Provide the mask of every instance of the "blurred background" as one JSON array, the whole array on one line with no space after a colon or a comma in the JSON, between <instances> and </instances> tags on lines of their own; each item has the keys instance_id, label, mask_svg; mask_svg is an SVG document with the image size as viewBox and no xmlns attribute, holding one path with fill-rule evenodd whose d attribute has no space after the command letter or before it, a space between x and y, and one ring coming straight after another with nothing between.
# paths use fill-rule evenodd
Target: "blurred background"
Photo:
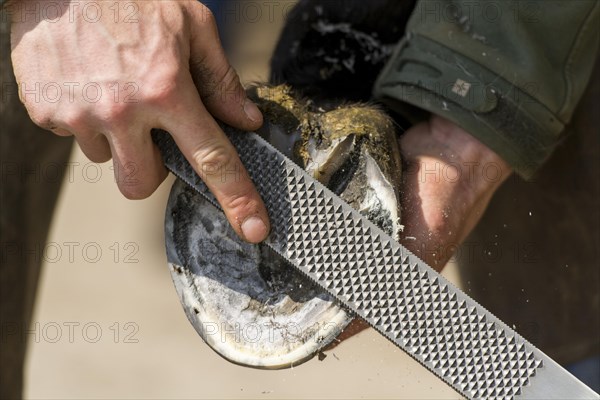
<instances>
[{"instance_id":1,"label":"blurred background","mask_svg":"<svg viewBox=\"0 0 600 400\"><path fill-rule=\"evenodd\" d=\"M152 197L143 201L128 201L122 197L115 184L110 163L98 165L89 162L78 148L74 148L47 245L40 253L45 260L31 329L25 397L33 399L146 398L364 398L457 399L462 397L405 354L372 330L365 331L326 353L327 357L321 361L316 358L296 368L279 371L260 371L233 365L218 356L200 338L185 317L172 283L166 263L163 232L164 211L172 179L168 179ZM215 11L221 22L226 22L232 36L226 40L231 60L245 83L267 81L270 55L285 16L294 1L260 2L227 3L229 8ZM445 275L455 281L455 268L446 268Z\"/></svg>"}]
</instances>

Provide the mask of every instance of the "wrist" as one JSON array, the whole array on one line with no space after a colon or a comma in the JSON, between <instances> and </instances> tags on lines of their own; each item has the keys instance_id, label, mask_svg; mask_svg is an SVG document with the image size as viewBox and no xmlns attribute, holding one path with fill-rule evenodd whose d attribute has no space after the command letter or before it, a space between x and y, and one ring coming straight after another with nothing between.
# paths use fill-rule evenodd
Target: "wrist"
<instances>
[{"instance_id":1,"label":"wrist","mask_svg":"<svg viewBox=\"0 0 600 400\"><path fill-rule=\"evenodd\" d=\"M461 127L444 118L433 115L422 129L408 131L402 139L402 146L405 157L409 163L425 164L426 168L421 167L421 179L437 179L463 187L465 193L471 193L476 199L487 192L496 190L513 172L511 167L497 154Z\"/></svg>"}]
</instances>

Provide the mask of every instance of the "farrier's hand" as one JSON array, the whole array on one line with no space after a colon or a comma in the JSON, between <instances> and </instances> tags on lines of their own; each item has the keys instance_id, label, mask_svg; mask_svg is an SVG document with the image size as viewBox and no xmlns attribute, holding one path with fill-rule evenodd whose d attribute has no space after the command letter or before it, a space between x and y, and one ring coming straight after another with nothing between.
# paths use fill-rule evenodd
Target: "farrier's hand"
<instances>
[{"instance_id":1,"label":"farrier's hand","mask_svg":"<svg viewBox=\"0 0 600 400\"><path fill-rule=\"evenodd\" d=\"M22 99L34 123L59 135L74 135L84 153L93 161L102 162L112 157L119 189L127 198L138 199L148 197L167 176L157 148L153 144L150 134L152 128L163 128L171 133L182 152L218 199L235 231L251 243L265 239L269 229L268 217L263 203L239 160L234 148L216 123L214 117L242 130L256 130L262 123L262 115L255 105L248 100L236 74L225 58L213 17L206 7L196 1L150 1L108 2L102 1L52 2L53 6L42 0L15 0L6 7L12 19L12 60ZM230 172L237 168L240 172L234 180Z\"/></svg>"},{"instance_id":2,"label":"farrier's hand","mask_svg":"<svg viewBox=\"0 0 600 400\"><path fill-rule=\"evenodd\" d=\"M512 172L511 168L495 153L457 125L441 117L432 116L428 122L413 126L402 135L400 143L404 161L408 164L408 169L403 172L402 203L402 223L406 226L401 236L401 242L418 256L438 271L442 269L458 247L468 235L479 220L496 190Z\"/></svg>"}]
</instances>

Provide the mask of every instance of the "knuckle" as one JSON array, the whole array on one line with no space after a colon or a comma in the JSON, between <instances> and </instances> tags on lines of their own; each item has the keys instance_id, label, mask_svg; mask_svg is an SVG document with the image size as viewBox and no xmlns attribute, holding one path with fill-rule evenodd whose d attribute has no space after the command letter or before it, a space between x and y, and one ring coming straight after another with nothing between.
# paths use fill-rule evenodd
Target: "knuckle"
<instances>
[{"instance_id":1,"label":"knuckle","mask_svg":"<svg viewBox=\"0 0 600 400\"><path fill-rule=\"evenodd\" d=\"M248 186L248 188L241 190L222 199L221 204L225 209L237 216L241 216L255 214L260 210L261 206L259 201L254 196L252 188Z\"/></svg>"},{"instance_id":2,"label":"knuckle","mask_svg":"<svg viewBox=\"0 0 600 400\"><path fill-rule=\"evenodd\" d=\"M102 131L108 131L117 134L123 132L129 132L135 115L133 107L130 104L114 102L108 102L98 107L94 114L94 120L99 126L103 127ZM86 120L82 121L73 121L76 123L80 123L81 126L85 125L89 125L90 120Z\"/></svg>"},{"instance_id":3,"label":"knuckle","mask_svg":"<svg viewBox=\"0 0 600 400\"><path fill-rule=\"evenodd\" d=\"M72 108L65 112L60 116L60 123L69 129L74 132L79 132L83 131L85 127L89 125L89 121L85 113L78 109Z\"/></svg>"},{"instance_id":4,"label":"knuckle","mask_svg":"<svg viewBox=\"0 0 600 400\"><path fill-rule=\"evenodd\" d=\"M200 148L193 153L193 160L198 170L203 176L210 177L221 173L228 168L228 166L231 162L233 156L228 148L225 144L217 143L205 143L203 147Z\"/></svg>"},{"instance_id":5,"label":"knuckle","mask_svg":"<svg viewBox=\"0 0 600 400\"><path fill-rule=\"evenodd\" d=\"M200 22L210 27L215 27L215 29L217 25L217 21L216 17L212 11L207 7L203 5L201 5L198 10L199 10L200 16Z\"/></svg>"},{"instance_id":6,"label":"knuckle","mask_svg":"<svg viewBox=\"0 0 600 400\"><path fill-rule=\"evenodd\" d=\"M232 100L241 101L241 98L246 96L245 95L241 85L239 77L235 69L230 65L228 63L223 72L217 73L217 81L216 94L220 99L225 100Z\"/></svg>"},{"instance_id":7,"label":"knuckle","mask_svg":"<svg viewBox=\"0 0 600 400\"><path fill-rule=\"evenodd\" d=\"M51 130L56 127L53 121L53 113L46 110L39 110L28 110L30 118L33 123L42 128Z\"/></svg>"},{"instance_id":8,"label":"knuckle","mask_svg":"<svg viewBox=\"0 0 600 400\"><path fill-rule=\"evenodd\" d=\"M129 118L131 111L131 107L128 103L114 102L110 102L104 105L104 112L110 120L118 121Z\"/></svg>"},{"instance_id":9,"label":"knuckle","mask_svg":"<svg viewBox=\"0 0 600 400\"><path fill-rule=\"evenodd\" d=\"M154 84L152 89L147 93L145 94L144 99L145 103L156 106L170 108L173 104L173 99L177 96L178 86L176 80L168 77L163 77Z\"/></svg>"},{"instance_id":10,"label":"knuckle","mask_svg":"<svg viewBox=\"0 0 600 400\"><path fill-rule=\"evenodd\" d=\"M220 75L220 81L222 85L228 88L236 88L240 85L240 81L237 73L235 69L231 65L227 64L218 76Z\"/></svg>"},{"instance_id":11,"label":"knuckle","mask_svg":"<svg viewBox=\"0 0 600 400\"><path fill-rule=\"evenodd\" d=\"M177 94L180 86L179 82L181 79L181 66L177 65L164 65L153 72L152 76L148 77L148 83L146 87L150 88L142 93L143 99L145 103L161 106L168 106Z\"/></svg>"}]
</instances>

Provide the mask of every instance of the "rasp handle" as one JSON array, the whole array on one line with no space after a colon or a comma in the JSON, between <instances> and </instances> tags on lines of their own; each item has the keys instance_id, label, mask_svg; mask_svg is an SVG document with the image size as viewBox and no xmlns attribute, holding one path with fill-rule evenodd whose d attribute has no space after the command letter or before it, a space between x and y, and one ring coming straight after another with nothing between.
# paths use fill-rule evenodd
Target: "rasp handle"
<instances>
[{"instance_id":1,"label":"rasp handle","mask_svg":"<svg viewBox=\"0 0 600 400\"><path fill-rule=\"evenodd\" d=\"M271 221L271 232L265 243L295 267L330 293L379 332L469 399L597 399L597 395L499 320L356 211L257 135L225 128L227 135L235 147L266 205ZM153 137L168 169L220 208L214 197L183 156L168 132L154 130ZM224 171L225 178L235 179L235 171Z\"/></svg>"}]
</instances>

